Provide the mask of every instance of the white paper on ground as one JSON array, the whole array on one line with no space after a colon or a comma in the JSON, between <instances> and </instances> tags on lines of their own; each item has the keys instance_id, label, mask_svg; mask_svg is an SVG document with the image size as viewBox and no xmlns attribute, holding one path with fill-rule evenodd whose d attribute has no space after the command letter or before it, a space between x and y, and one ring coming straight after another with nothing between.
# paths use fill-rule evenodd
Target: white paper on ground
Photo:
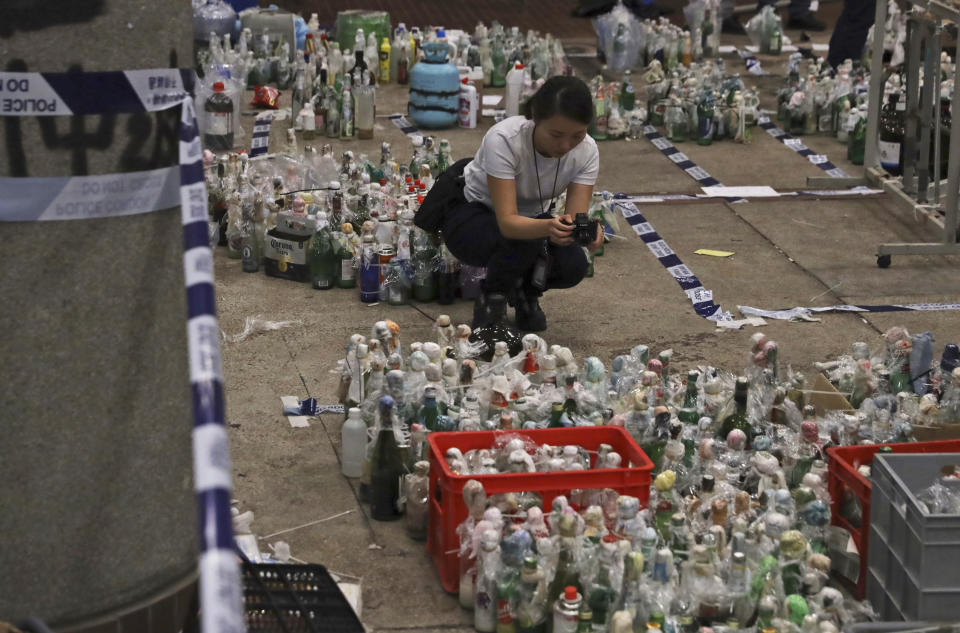
<instances>
[{"instance_id":1,"label":"white paper on ground","mask_svg":"<svg viewBox=\"0 0 960 633\"><path fill-rule=\"evenodd\" d=\"M307 416L287 416L291 426L297 428L305 428L310 426Z\"/></svg>"},{"instance_id":2,"label":"white paper on ground","mask_svg":"<svg viewBox=\"0 0 960 633\"><path fill-rule=\"evenodd\" d=\"M714 186L702 187L703 192L709 197L780 197L779 193L771 187L767 186L719 186Z\"/></svg>"},{"instance_id":3,"label":"white paper on ground","mask_svg":"<svg viewBox=\"0 0 960 633\"><path fill-rule=\"evenodd\" d=\"M482 106L495 106L499 104L502 99L502 95L483 95L482 100Z\"/></svg>"},{"instance_id":4,"label":"white paper on ground","mask_svg":"<svg viewBox=\"0 0 960 633\"><path fill-rule=\"evenodd\" d=\"M481 116L484 117L494 117L495 111L493 108L485 108L481 110Z\"/></svg>"}]
</instances>

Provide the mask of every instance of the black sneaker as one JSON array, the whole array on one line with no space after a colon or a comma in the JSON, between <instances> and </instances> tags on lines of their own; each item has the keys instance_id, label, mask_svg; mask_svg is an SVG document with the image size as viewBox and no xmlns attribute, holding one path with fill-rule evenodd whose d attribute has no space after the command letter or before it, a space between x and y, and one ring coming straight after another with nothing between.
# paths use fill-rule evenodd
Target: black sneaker
<instances>
[{"instance_id":1,"label":"black sneaker","mask_svg":"<svg viewBox=\"0 0 960 633\"><path fill-rule=\"evenodd\" d=\"M526 332L540 332L546 330L547 326L546 321L546 316L539 304L538 296L534 295L521 295L516 302L515 311L517 328Z\"/></svg>"},{"instance_id":2,"label":"black sneaker","mask_svg":"<svg viewBox=\"0 0 960 633\"><path fill-rule=\"evenodd\" d=\"M721 25L721 32L724 34L743 35L747 34L744 27L734 16L730 16L722 20Z\"/></svg>"},{"instance_id":3,"label":"black sneaker","mask_svg":"<svg viewBox=\"0 0 960 633\"><path fill-rule=\"evenodd\" d=\"M824 31L826 27L825 23L815 18L812 12L809 11L801 15L788 17L787 28L792 29L802 29L812 31Z\"/></svg>"},{"instance_id":4,"label":"black sneaker","mask_svg":"<svg viewBox=\"0 0 960 633\"><path fill-rule=\"evenodd\" d=\"M489 293L481 292L477 297L475 301L473 319L471 327L474 329L481 327L486 327L504 321L506 317L506 311L507 301L505 295L495 292Z\"/></svg>"}]
</instances>

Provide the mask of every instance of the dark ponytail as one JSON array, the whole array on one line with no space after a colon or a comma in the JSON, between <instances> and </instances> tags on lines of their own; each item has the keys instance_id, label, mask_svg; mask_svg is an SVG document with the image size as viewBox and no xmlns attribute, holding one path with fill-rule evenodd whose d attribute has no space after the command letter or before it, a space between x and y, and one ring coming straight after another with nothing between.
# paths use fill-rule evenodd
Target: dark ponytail
<instances>
[{"instance_id":1,"label":"dark ponytail","mask_svg":"<svg viewBox=\"0 0 960 633\"><path fill-rule=\"evenodd\" d=\"M590 125L593 119L594 109L592 97L586 84L581 80L572 76L555 76L550 78L523 104L521 112L526 118L539 122L558 114L584 125Z\"/></svg>"}]
</instances>

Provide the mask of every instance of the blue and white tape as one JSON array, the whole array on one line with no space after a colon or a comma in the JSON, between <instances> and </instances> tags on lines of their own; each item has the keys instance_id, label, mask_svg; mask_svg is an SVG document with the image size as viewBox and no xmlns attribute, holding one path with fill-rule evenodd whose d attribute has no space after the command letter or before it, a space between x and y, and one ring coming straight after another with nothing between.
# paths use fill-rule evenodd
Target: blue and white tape
<instances>
[{"instance_id":1,"label":"blue and white tape","mask_svg":"<svg viewBox=\"0 0 960 633\"><path fill-rule=\"evenodd\" d=\"M643 130L644 135L662 154L670 159L676 166L684 171L689 176L698 182L702 187L721 186L719 181L695 163L685 154L673 145L671 141L661 135L653 125L646 125ZM724 198L730 202L746 202L743 198L738 197Z\"/></svg>"},{"instance_id":2,"label":"blue and white tape","mask_svg":"<svg viewBox=\"0 0 960 633\"><path fill-rule=\"evenodd\" d=\"M421 135L421 133L417 127L405 116L401 114L394 114L387 116L391 121L400 131L409 136Z\"/></svg>"},{"instance_id":3,"label":"blue and white tape","mask_svg":"<svg viewBox=\"0 0 960 633\"><path fill-rule=\"evenodd\" d=\"M194 417L193 451L199 523L201 625L204 633L241 633L245 631L240 572L235 552L230 509L231 473L225 424L221 361L213 281L213 259L208 236L208 213L201 146L192 96L194 78L192 70L159 69L147 70L80 73L0 73L0 116L57 116L158 111L181 105L179 136L179 167L179 202L182 211L185 280L188 311L188 345ZM39 196L37 183L16 183L17 177L0 180L4 192L13 188L21 194L14 204L0 206L0 219L15 221L72 219L145 213L175 206L178 201L168 199L169 175L153 175L159 185L144 183L129 193L141 195L144 199L132 202L122 211L118 196L144 176L144 172L46 180L64 180L45 208L36 214L25 213L20 205L32 204L30 196ZM48 205L68 205L77 189L86 206L83 215L62 214ZM146 187L153 186L151 195L142 194Z\"/></svg>"},{"instance_id":4,"label":"blue and white tape","mask_svg":"<svg viewBox=\"0 0 960 633\"><path fill-rule=\"evenodd\" d=\"M779 127L766 115L761 115L758 119L758 126L763 129L773 137L800 155L805 157L814 165L825 172L832 178L845 178L849 176L845 171L832 163L826 155L818 154L803 144L802 140L791 135Z\"/></svg>"},{"instance_id":5,"label":"blue and white tape","mask_svg":"<svg viewBox=\"0 0 960 633\"><path fill-rule=\"evenodd\" d=\"M697 314L713 322L733 321L733 316L714 303L712 291L705 289L694 273L682 262L680 258L659 235L633 203L616 199L614 204L627 222L684 291Z\"/></svg>"},{"instance_id":6,"label":"blue and white tape","mask_svg":"<svg viewBox=\"0 0 960 633\"><path fill-rule=\"evenodd\" d=\"M267 153L271 128L273 120L273 113L262 113L256 117L251 140L251 147L248 157L253 158Z\"/></svg>"},{"instance_id":7,"label":"blue and white tape","mask_svg":"<svg viewBox=\"0 0 960 633\"><path fill-rule=\"evenodd\" d=\"M878 313L920 311L955 311L960 310L960 303L919 303L917 304L859 305L844 304L831 306L805 307L799 307L777 310L768 310L745 306L738 306L739 311L746 316L756 316L773 319L797 321L804 320L814 320L811 315L820 313L835 312Z\"/></svg>"}]
</instances>

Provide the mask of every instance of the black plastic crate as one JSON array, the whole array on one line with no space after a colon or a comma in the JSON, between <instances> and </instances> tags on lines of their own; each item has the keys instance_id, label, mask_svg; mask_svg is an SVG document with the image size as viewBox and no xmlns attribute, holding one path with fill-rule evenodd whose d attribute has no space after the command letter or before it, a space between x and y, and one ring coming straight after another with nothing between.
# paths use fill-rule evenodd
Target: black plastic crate
<instances>
[{"instance_id":1,"label":"black plastic crate","mask_svg":"<svg viewBox=\"0 0 960 633\"><path fill-rule=\"evenodd\" d=\"M255 564L243 563L245 614L248 633L364 633L364 628L347 600L324 566L319 565Z\"/></svg>"}]
</instances>

